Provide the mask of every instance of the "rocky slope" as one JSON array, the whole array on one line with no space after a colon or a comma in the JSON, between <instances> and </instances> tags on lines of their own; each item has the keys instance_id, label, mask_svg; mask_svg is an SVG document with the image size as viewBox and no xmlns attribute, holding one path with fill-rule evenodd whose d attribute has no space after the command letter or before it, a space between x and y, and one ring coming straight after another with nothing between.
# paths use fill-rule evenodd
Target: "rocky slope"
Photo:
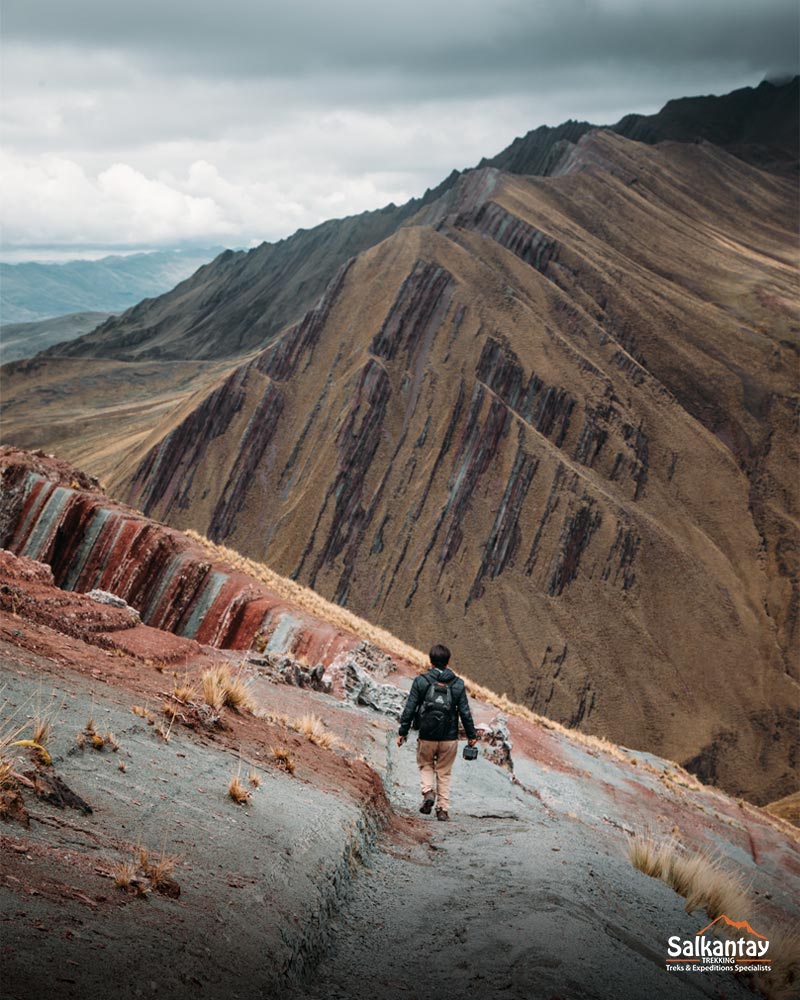
<instances>
[{"instance_id":1,"label":"rocky slope","mask_svg":"<svg viewBox=\"0 0 800 1000\"><path fill-rule=\"evenodd\" d=\"M790 932L798 916L800 853L793 828L756 808L705 787L665 760L567 733L545 720L502 715L480 698L472 704L482 737L479 761L456 766L453 822L447 827L418 817L412 749L395 747L396 708L384 701L385 715L366 707L353 677L402 699L412 679L409 667L364 644L322 649L331 694L293 686L272 655L233 653L196 642L177 619L159 629L138 620L149 615L143 591L136 611L54 586L66 563L83 565L71 543L90 513L114 529L97 533L90 560L100 575L118 566L121 591L138 565L143 579L155 570L152 542L160 536L165 554L180 536L97 497L91 481L53 459L5 454L4 532L29 527L28 540L50 564L0 550L0 651L2 655L2 758L0 874L4 993L15 1000L102 994L111 976L122 1000L158 991L173 997L384 997L415 993L407 965L428 920L438 928L439 948L426 968L429 989L448 999L479 991L512 998L571 995L594 998L684 997L687 977L667 970L666 949L670 935L694 936L723 906L770 939L771 971L752 981L748 971L694 974L692 994L745 999L754 984L776 1000L795 988ZM628 859L631 839L645 834L686 861L716 852L714 899L705 891L690 906L666 884L637 870ZM210 705L202 675L224 663L245 683L250 706ZM264 598L260 582L239 573L240 595L255 607ZM43 718L51 723L44 750L19 745ZM251 792L247 803L237 806L226 790L237 775ZM221 624L207 634L226 644L234 635ZM48 489L51 519L35 512ZM308 617L301 607L288 608L295 621ZM323 617L313 627L337 631Z\"/></svg>"}]
</instances>

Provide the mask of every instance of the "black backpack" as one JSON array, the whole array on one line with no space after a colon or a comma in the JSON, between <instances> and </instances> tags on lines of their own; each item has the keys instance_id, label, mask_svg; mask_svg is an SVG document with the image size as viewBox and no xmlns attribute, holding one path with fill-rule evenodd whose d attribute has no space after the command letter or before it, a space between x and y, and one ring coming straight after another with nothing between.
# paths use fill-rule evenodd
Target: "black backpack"
<instances>
[{"instance_id":1,"label":"black backpack","mask_svg":"<svg viewBox=\"0 0 800 1000\"><path fill-rule=\"evenodd\" d=\"M429 685L420 705L419 714L419 739L434 741L448 740L456 705L453 696L451 686L453 682L433 681L429 680Z\"/></svg>"}]
</instances>

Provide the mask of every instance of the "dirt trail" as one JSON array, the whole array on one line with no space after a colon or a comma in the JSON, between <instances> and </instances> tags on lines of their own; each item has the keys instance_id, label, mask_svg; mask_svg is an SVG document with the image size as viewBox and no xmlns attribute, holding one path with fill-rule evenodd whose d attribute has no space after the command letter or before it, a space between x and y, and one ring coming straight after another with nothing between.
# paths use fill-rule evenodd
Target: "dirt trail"
<instances>
[{"instance_id":1,"label":"dirt trail","mask_svg":"<svg viewBox=\"0 0 800 1000\"><path fill-rule=\"evenodd\" d=\"M484 760L468 764L459 758L454 779L453 820L446 824L418 816L431 838L426 843L398 845L388 843L370 859L356 880L348 903L332 925L334 945L310 980L292 995L292 1000L377 1000L394 996L422 1000L460 1000L475 995L507 998L559 1000L670 999L700 996L742 998L754 995L731 977L682 977L665 973L666 937L694 924L677 896L661 884L636 872L616 845L609 846L576 821L574 835L566 839L563 820L552 816L533 793L513 784L508 773ZM413 745L397 751L390 743L387 786L397 808L416 816L417 790Z\"/></svg>"}]
</instances>

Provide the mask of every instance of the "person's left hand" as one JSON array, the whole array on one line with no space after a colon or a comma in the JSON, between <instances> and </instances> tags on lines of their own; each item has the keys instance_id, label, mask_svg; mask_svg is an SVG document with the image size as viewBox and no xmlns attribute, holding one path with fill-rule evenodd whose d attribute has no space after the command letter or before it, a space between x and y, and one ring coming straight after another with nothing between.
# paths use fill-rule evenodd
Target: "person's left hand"
<instances>
[{"instance_id":1,"label":"person's left hand","mask_svg":"<svg viewBox=\"0 0 800 1000\"><path fill-rule=\"evenodd\" d=\"M478 742L477 737L476 739L472 739L468 740L468 744L470 747L474 747L477 743Z\"/></svg>"},{"instance_id":2,"label":"person's left hand","mask_svg":"<svg viewBox=\"0 0 800 1000\"><path fill-rule=\"evenodd\" d=\"M398 736L397 741L397 746L400 747L405 743L407 738L403 736Z\"/></svg>"}]
</instances>

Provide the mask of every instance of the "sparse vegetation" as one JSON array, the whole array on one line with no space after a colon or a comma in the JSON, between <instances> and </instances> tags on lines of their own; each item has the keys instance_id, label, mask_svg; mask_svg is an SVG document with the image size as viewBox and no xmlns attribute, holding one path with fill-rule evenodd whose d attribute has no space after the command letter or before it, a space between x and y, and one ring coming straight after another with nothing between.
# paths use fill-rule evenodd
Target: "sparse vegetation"
<instances>
[{"instance_id":1,"label":"sparse vegetation","mask_svg":"<svg viewBox=\"0 0 800 1000\"><path fill-rule=\"evenodd\" d=\"M278 766L292 775L295 770L295 762L293 756L288 748L284 746L277 746L272 748L272 755Z\"/></svg>"},{"instance_id":2,"label":"sparse vegetation","mask_svg":"<svg viewBox=\"0 0 800 1000\"><path fill-rule=\"evenodd\" d=\"M752 977L753 985L769 1000L794 1000L800 990L800 926L796 924L790 927L778 927L768 928L767 936L770 942L771 971L755 973Z\"/></svg>"},{"instance_id":3,"label":"sparse vegetation","mask_svg":"<svg viewBox=\"0 0 800 1000\"><path fill-rule=\"evenodd\" d=\"M170 721L169 726L166 726L161 722L155 724L154 729L156 734L164 743L169 744L171 737L172 726L174 721L174 716Z\"/></svg>"},{"instance_id":4,"label":"sparse vegetation","mask_svg":"<svg viewBox=\"0 0 800 1000\"><path fill-rule=\"evenodd\" d=\"M234 802L240 805L245 804L248 802L252 794L241 781L239 773L231 778L228 787L228 795Z\"/></svg>"},{"instance_id":5,"label":"sparse vegetation","mask_svg":"<svg viewBox=\"0 0 800 1000\"><path fill-rule=\"evenodd\" d=\"M143 872L150 880L151 884L157 891L163 888L174 872L180 861L180 856L167 854L162 851L153 861L146 857L142 860L140 851L140 864Z\"/></svg>"},{"instance_id":6,"label":"sparse vegetation","mask_svg":"<svg viewBox=\"0 0 800 1000\"><path fill-rule=\"evenodd\" d=\"M714 856L704 852L694 854L686 853L674 838L661 841L651 834L638 834L629 839L629 857L634 866L649 876L660 879L686 899L687 913L703 908L712 920L723 914L734 917L743 914L770 940L771 971L751 974L752 982L767 1000L789 1000L796 996L800 979L800 927L770 927L758 914L747 885L741 877L726 870Z\"/></svg>"},{"instance_id":7,"label":"sparse vegetation","mask_svg":"<svg viewBox=\"0 0 800 1000\"><path fill-rule=\"evenodd\" d=\"M113 880L115 886L126 891L130 891L137 875L137 867L132 861L123 861L112 867L111 873Z\"/></svg>"},{"instance_id":8,"label":"sparse vegetation","mask_svg":"<svg viewBox=\"0 0 800 1000\"><path fill-rule=\"evenodd\" d=\"M254 770L249 770L247 777L248 783L254 788L260 787L261 781L261 776Z\"/></svg>"},{"instance_id":9,"label":"sparse vegetation","mask_svg":"<svg viewBox=\"0 0 800 1000\"><path fill-rule=\"evenodd\" d=\"M39 716L34 720L33 729L33 734L32 738L33 742L44 748L47 744L52 734L52 724L50 718L43 716Z\"/></svg>"},{"instance_id":10,"label":"sparse vegetation","mask_svg":"<svg viewBox=\"0 0 800 1000\"><path fill-rule=\"evenodd\" d=\"M686 899L687 913L703 908L713 920L724 913L740 913L752 908L745 883L740 877L727 871L716 857L706 852L692 854L685 852L674 838L659 842L652 834L637 834L630 838L629 856L633 865L648 876L660 879Z\"/></svg>"},{"instance_id":11,"label":"sparse vegetation","mask_svg":"<svg viewBox=\"0 0 800 1000\"><path fill-rule=\"evenodd\" d=\"M191 703L196 699L197 695L195 687L189 683L188 676L180 683L176 683L173 687L172 696L175 700L184 704Z\"/></svg>"},{"instance_id":12,"label":"sparse vegetation","mask_svg":"<svg viewBox=\"0 0 800 1000\"><path fill-rule=\"evenodd\" d=\"M112 867L109 873L117 887L127 892L134 892L140 896L144 896L151 890L176 898L180 895L180 888L171 876L180 862L180 856L168 854L162 850L155 858L151 858L148 849L139 842L134 852L133 859L122 861Z\"/></svg>"},{"instance_id":13,"label":"sparse vegetation","mask_svg":"<svg viewBox=\"0 0 800 1000\"><path fill-rule=\"evenodd\" d=\"M213 668L205 671L201 676L202 693L204 701L213 709L217 711L226 706L238 712L248 711L253 712L256 707L246 683L242 678L241 671L235 676L231 675L230 667L226 664L219 664Z\"/></svg>"},{"instance_id":14,"label":"sparse vegetation","mask_svg":"<svg viewBox=\"0 0 800 1000\"><path fill-rule=\"evenodd\" d=\"M98 751L102 751L107 747L114 752L119 751L119 743L113 732L107 731L102 735L97 731L95 720L90 717L87 721L85 728L76 735L76 744L82 751L88 745Z\"/></svg>"},{"instance_id":15,"label":"sparse vegetation","mask_svg":"<svg viewBox=\"0 0 800 1000\"><path fill-rule=\"evenodd\" d=\"M289 727L304 736L311 742L325 749L329 749L336 743L336 738L327 728L323 720L314 714L305 714L301 718L289 721Z\"/></svg>"}]
</instances>

